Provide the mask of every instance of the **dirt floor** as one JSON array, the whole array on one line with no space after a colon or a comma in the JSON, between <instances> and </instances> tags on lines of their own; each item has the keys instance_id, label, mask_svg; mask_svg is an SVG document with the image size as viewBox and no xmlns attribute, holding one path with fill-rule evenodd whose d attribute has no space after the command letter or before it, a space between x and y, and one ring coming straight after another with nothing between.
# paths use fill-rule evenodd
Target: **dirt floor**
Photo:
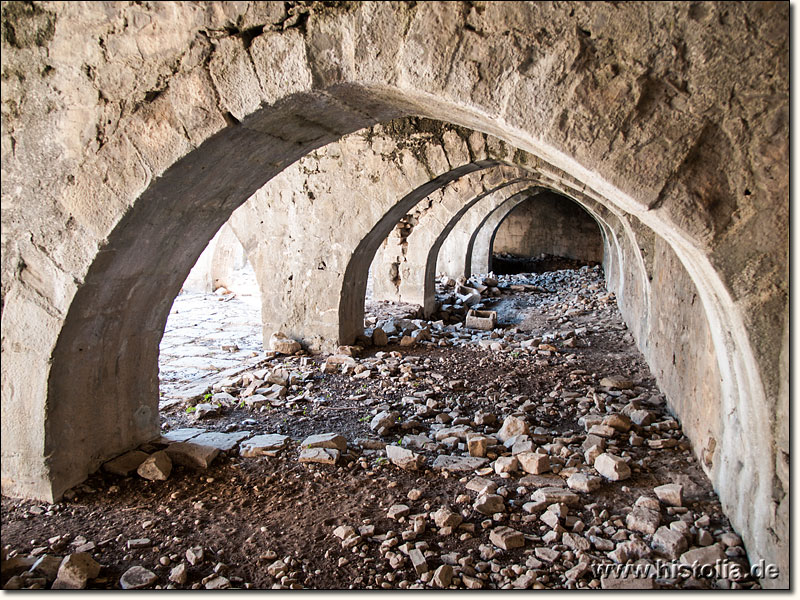
<instances>
[{"instance_id":1,"label":"dirt floor","mask_svg":"<svg viewBox=\"0 0 800 600\"><path fill-rule=\"evenodd\" d=\"M203 395L163 403L162 434L198 427L210 433L284 434L291 439L271 456L244 457L237 446L222 452L203 470L175 461L166 481L148 481L132 470L127 477L101 470L53 505L2 497L3 586L50 588L63 556L86 552L101 568L84 579L85 587L358 589L450 587L454 589L644 587L667 588L758 588L751 577L629 577L603 576L592 568L609 563L650 564L684 554L712 563L718 557L749 570L745 552L722 511L718 500L617 311L614 297L604 290L600 268L489 278L480 309L497 311L498 326L493 332L467 329L453 288L440 287L445 318L433 321L405 320L374 301L366 322L389 332L388 346L341 350L338 362L323 356L262 354L240 374L226 364ZM344 437L323 451L320 460L336 459L335 465L298 461L306 436L331 432ZM603 450L627 462L631 477L615 480L599 475L590 462ZM485 438L483 465L441 467L436 461L445 455L465 460L477 433ZM404 469L387 459L386 444L411 452L418 470ZM547 457L543 473L525 472L518 460L534 451ZM654 488L668 483L682 486L682 501L657 500ZM141 448L147 455L168 448L177 439L162 438ZM505 446L499 439L514 424L525 428ZM593 491L581 491L575 474L589 478ZM53 556L50 569L32 563L43 556ZM505 527L512 528L514 541L504 543Z\"/></svg>"}]
</instances>

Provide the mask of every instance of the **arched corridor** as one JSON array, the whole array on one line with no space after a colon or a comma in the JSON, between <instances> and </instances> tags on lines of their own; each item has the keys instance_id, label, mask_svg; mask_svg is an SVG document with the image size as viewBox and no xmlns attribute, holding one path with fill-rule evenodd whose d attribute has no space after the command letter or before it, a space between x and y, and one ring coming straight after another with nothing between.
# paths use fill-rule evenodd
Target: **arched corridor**
<instances>
[{"instance_id":1,"label":"arched corridor","mask_svg":"<svg viewBox=\"0 0 800 600\"><path fill-rule=\"evenodd\" d=\"M759 580L765 588L788 584L788 7L784 5L652 3L634 5L487 3L161 3L142 5L5 3L3 7L2 485L4 497L55 503L113 458L135 450L152 455L167 423L159 412L159 349L174 300L209 242L228 223L259 280L264 363L241 379L190 399L193 403L233 387L229 409L257 408L249 427L270 435L267 405L306 419L300 404L314 396L313 366L347 393L342 409L387 412L416 396L431 412L443 401L451 420L504 442L501 424L522 418L536 446L585 473L602 473L602 465L558 447L584 443L590 429L626 408L620 399L664 398L659 427L614 437L614 461L639 460L632 438L671 432L711 486L752 562L776 564L781 576ZM555 323L562 325L589 305L620 324L606 328L638 349L633 397L589 368L568 369L562 336L527 349L525 367L501 368L529 385L530 401L545 403L529 412L503 388L449 386L472 377L444 354L426 355L415 346L441 353L462 348L447 341L470 306L508 305L506 291L536 297L526 285L548 290ZM600 232L602 269L497 281L489 274L491 252L506 219L545 194L558 194L584 209ZM376 294L418 304L429 325L400 323L385 356L377 357L375 327L365 330L365 297L371 264ZM537 381L537 361L558 362L566 380L583 385L574 410L602 416L553 433L546 391ZM468 338L506 364L515 350L490 348L498 336L522 344L502 309L497 337ZM388 371L395 393L379 400L349 384ZM573 554L603 550L570 524L571 532L548 542L570 546ZM472 392L496 404L497 423L477 423ZM435 358L448 368L446 377L414 390L420 371L434 372ZM434 442L452 422L421 410ZM440 457L468 442L463 429L458 442L436 446ZM724 549L697 538L700 521L686 547ZM387 448L402 441L370 429ZM539 320L536 331L553 334L553 324ZM574 233L552 228L553 240ZM345 452L338 438L327 448ZM292 481L288 470L275 485Z\"/></svg>"}]
</instances>

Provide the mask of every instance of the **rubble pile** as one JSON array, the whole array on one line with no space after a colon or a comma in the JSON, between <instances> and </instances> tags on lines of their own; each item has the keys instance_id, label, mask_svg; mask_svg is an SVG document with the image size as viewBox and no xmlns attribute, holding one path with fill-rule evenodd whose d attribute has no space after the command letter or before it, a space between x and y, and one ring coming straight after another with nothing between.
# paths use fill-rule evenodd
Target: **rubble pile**
<instances>
[{"instance_id":1,"label":"rubble pile","mask_svg":"<svg viewBox=\"0 0 800 600\"><path fill-rule=\"evenodd\" d=\"M360 345L343 346L328 357L308 356L293 339L275 335L274 351L256 367L221 378L171 419L177 424L152 442L103 464L104 473L159 482L210 470L222 455L230 461L282 461L281 465L295 464L308 479L335 482L342 472L360 473L366 486L389 487L402 499L359 521L346 521L333 506L315 506L331 513L333 522L322 546L333 570L361 565L348 587L419 589L671 588L756 588L741 541L724 518L707 480L698 482L698 468L690 444L641 360L597 359L603 344L625 345L633 353L632 340L616 310L614 295L605 291L599 266L580 270L439 281L439 311L430 319L375 316ZM103 565L91 553L99 547L80 537L58 536L30 552L3 548L3 582L6 589L103 587ZM230 564L204 562L204 547L192 547L152 565L130 564L113 586L129 589L157 586L217 589L254 586ZM315 587L315 573L304 571L303 558L261 549L274 589ZM670 577L656 571L655 560L717 566L713 577ZM497 313L493 329L471 329L464 322L469 310ZM652 569L636 576L603 572L597 566L628 563ZM447 494L434 503L423 488L442 485ZM719 564L738 564L743 575L723 577ZM149 539L127 539L129 548L154 546ZM205 565L202 578L186 574L198 564Z\"/></svg>"}]
</instances>

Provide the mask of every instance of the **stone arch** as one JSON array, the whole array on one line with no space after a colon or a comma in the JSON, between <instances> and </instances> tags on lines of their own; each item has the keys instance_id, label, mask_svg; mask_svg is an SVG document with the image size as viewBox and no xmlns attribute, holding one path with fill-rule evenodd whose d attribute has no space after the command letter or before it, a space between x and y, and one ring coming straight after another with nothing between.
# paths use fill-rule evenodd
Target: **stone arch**
<instances>
[{"instance_id":1,"label":"stone arch","mask_svg":"<svg viewBox=\"0 0 800 600\"><path fill-rule=\"evenodd\" d=\"M510 198L490 213L486 215L472 233L466 247L463 276L468 278L472 275L490 272L490 248L494 233L507 214L520 203L528 198L523 196L515 198Z\"/></svg>"},{"instance_id":2,"label":"stone arch","mask_svg":"<svg viewBox=\"0 0 800 600\"><path fill-rule=\"evenodd\" d=\"M330 292L342 288L343 278L354 249L380 220L393 228L397 223L396 208L399 199L409 208L451 182L504 170L512 155L491 157L477 145L496 144L497 140L476 132L463 132L463 138L452 127L433 122L423 123L424 135L409 135L399 143L395 130L407 128L407 121L402 119L360 131L320 148L287 169L261 189L232 215L231 222L241 237L262 289L271 291L262 295L262 315L265 341L274 332L281 331L312 349L333 350L345 337L341 330L350 330L353 339L363 332L363 314L340 315L339 307L352 301ZM341 202L341 198L370 199L359 204ZM359 173L357 178L342 177L342 171ZM342 318L353 320L347 326L339 324ZM408 148L410 140L414 145L413 151ZM363 313L363 295L359 303ZM431 130L437 133L428 140ZM383 186L374 185L379 178Z\"/></svg>"},{"instance_id":3,"label":"stone arch","mask_svg":"<svg viewBox=\"0 0 800 600\"><path fill-rule=\"evenodd\" d=\"M436 231L430 243L425 246L420 265L421 280L419 285L423 307L426 315L432 314L435 310L435 282L436 270L440 249L450 235L453 229L473 207L479 203L483 205L504 201L507 197L513 197L529 193L530 186L535 185L536 179L513 182L508 186L498 189L491 190L465 203L450 215L450 219L444 223L441 228Z\"/></svg>"},{"instance_id":4,"label":"stone arch","mask_svg":"<svg viewBox=\"0 0 800 600\"><path fill-rule=\"evenodd\" d=\"M472 175L455 181L428 198L424 208L406 216L404 221L413 216L413 222L394 246L388 244L392 238L386 238L377 253L372 265L375 293L381 298L423 305L424 256L430 245L452 214L467 203L472 204L511 187L516 188L529 180L530 175L521 169L513 169L504 165L493 169L477 172ZM389 263L399 272L393 282L389 276ZM403 222L391 232L396 236Z\"/></svg>"},{"instance_id":5,"label":"stone arch","mask_svg":"<svg viewBox=\"0 0 800 600\"><path fill-rule=\"evenodd\" d=\"M3 311L3 485L7 492L53 499L105 458L157 433L155 365L159 340L172 297L205 245L234 209L273 176L311 150L358 129L405 115L421 115L486 132L550 165L588 197L628 214L654 231L697 287L723 381L718 401L725 419L710 476L733 523L742 533L751 555L784 565L788 535L775 529L774 509L789 493L774 479L781 425L774 420L781 396L780 343L787 319L788 109L788 39L765 43L788 18L788 6L728 5L690 16L688 4L650 3L624 6L422 3L415 6L370 2L309 11L297 28L281 3L158 4L152 7L66 4L47 7L46 51L3 44L10 94L18 100L3 141L4 197L10 210L3 223L19 233L4 246ZM708 25L724 11L727 37L720 40ZM141 30L114 26L144 14ZM518 44L533 32L552 32L534 44ZM747 239L775 240L738 248ZM703 163L714 177L696 177ZM726 189L724 202L708 189ZM51 78L25 77L47 71ZM678 85L667 74L680 73Z\"/></svg>"}]
</instances>

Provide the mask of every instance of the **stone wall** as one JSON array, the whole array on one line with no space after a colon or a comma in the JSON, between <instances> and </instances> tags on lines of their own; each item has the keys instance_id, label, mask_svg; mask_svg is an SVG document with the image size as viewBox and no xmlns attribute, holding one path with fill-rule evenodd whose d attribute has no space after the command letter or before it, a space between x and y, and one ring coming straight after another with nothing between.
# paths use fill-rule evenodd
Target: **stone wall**
<instances>
[{"instance_id":1,"label":"stone wall","mask_svg":"<svg viewBox=\"0 0 800 600\"><path fill-rule=\"evenodd\" d=\"M536 257L542 254L571 258L585 261L602 262L603 252L603 243L598 224L578 205L566 198L549 194L539 196L521 204L509 213L496 232L492 252L497 253L509 253L516 256L529 257Z\"/></svg>"},{"instance_id":2,"label":"stone wall","mask_svg":"<svg viewBox=\"0 0 800 600\"><path fill-rule=\"evenodd\" d=\"M247 259L243 246L239 241L228 222L217 232L202 253L187 277L182 287L183 290L207 293L212 292L221 287L231 287L231 277L234 271L244 266Z\"/></svg>"},{"instance_id":3,"label":"stone wall","mask_svg":"<svg viewBox=\"0 0 800 600\"><path fill-rule=\"evenodd\" d=\"M6 3L2 4L2 480L4 492L53 500L106 459L158 434L158 345L172 301L204 247L235 209L301 157L350 133L406 116L424 116L494 137L505 162L534 171L550 188L579 201L584 196L620 221L600 223L608 235L617 236L615 277L622 281L618 295L623 314L655 371L670 373L664 352L649 349L648 332L670 284L648 287L647 278L632 275L656 263L681 265L698 298L672 308L692 312L675 320L692 326L702 314L708 328L684 339L681 350L687 357L713 351L721 385L702 388L691 378L713 373L705 361L693 375L678 374L667 397L673 406L703 390L705 408L694 404L685 411L722 415L710 475L753 560L777 562L787 555L788 457L788 300L788 3L339 3ZM372 191L384 186L379 178L366 196L339 199L355 207L348 219L377 218L344 267L339 323L356 323L362 280L377 247L414 203L448 181L487 165L468 158L435 173L419 172L408 158L414 197L371 215ZM324 244L331 244L328 207L320 208ZM290 214L292 197L270 198ZM694 433L695 450L706 440Z\"/></svg>"}]
</instances>

